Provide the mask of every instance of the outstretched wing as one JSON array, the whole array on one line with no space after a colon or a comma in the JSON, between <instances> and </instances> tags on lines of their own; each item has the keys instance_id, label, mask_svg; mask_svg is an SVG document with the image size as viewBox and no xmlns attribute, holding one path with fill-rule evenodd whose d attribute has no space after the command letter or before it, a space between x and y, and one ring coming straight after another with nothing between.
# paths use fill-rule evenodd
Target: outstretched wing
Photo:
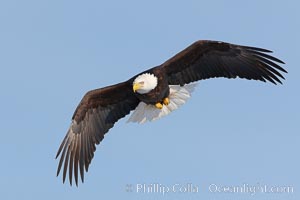
<instances>
[{"instance_id":1,"label":"outstretched wing","mask_svg":"<svg viewBox=\"0 0 300 200\"><path fill-rule=\"evenodd\" d=\"M284 64L284 62L267 54L273 52L268 50L254 47L243 46L215 41L197 41L164 63L160 66L165 71L169 78L169 84L178 85L176 84L183 85L195 81L205 79L219 77L234 78L238 77L243 78L264 81L269 81L276 84L276 82L281 83L280 78L285 79L279 71L287 73L287 71L281 67L275 62Z\"/></svg>"},{"instance_id":2,"label":"outstretched wing","mask_svg":"<svg viewBox=\"0 0 300 200\"><path fill-rule=\"evenodd\" d=\"M129 82L124 82L119 84L103 88L90 91L84 96L77 108L73 116L71 125L57 153L56 158L61 155L57 171L57 175L59 174L62 167L63 167L63 183L65 180L67 172L69 170L69 181L72 186L72 178L74 173L76 186L78 183L78 169L79 169L82 182L84 181L84 168L86 173L96 150L96 144L100 143L104 137L104 135L109 129L113 127L115 122L126 115L138 105L139 101L133 93L132 88Z\"/></svg>"}]
</instances>

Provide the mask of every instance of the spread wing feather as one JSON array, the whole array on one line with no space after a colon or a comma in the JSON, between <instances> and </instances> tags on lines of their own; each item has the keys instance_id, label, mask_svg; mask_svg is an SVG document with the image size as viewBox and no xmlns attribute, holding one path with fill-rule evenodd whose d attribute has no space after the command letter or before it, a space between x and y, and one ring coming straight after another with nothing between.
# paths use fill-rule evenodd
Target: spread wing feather
<instances>
[{"instance_id":1,"label":"spread wing feather","mask_svg":"<svg viewBox=\"0 0 300 200\"><path fill-rule=\"evenodd\" d=\"M63 141L60 146L56 156L56 158L61 155L57 171L57 176L63 167L63 182L65 181L67 174L67 170L69 173L69 179L71 186L73 176L74 176L76 185L78 185L78 170L83 183L84 179L84 169L86 173L96 150L96 145L100 143L109 129L113 127L115 122L126 115L138 105L139 101L134 95L132 91L132 87L127 81L119 84L100 89L89 91L83 98L77 108L72 118L72 122L68 131Z\"/></svg>"},{"instance_id":2,"label":"spread wing feather","mask_svg":"<svg viewBox=\"0 0 300 200\"><path fill-rule=\"evenodd\" d=\"M279 71L287 73L288 72L277 64L278 63L284 64L284 62L266 53L271 53L271 51L260 48L236 45L222 42L202 40L204 41L198 41L193 44L176 55L161 65L165 72L169 78L169 84L175 84L183 85L195 81L211 78L219 77L234 78L238 77L248 79L264 81L269 81L275 84L281 82L279 78L285 79Z\"/></svg>"}]
</instances>

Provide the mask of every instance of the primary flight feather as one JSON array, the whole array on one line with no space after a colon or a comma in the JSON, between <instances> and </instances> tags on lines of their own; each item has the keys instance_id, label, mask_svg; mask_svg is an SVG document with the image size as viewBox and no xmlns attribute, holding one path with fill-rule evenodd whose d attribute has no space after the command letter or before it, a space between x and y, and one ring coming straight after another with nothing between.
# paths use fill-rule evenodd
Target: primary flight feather
<instances>
[{"instance_id":1,"label":"primary flight feather","mask_svg":"<svg viewBox=\"0 0 300 200\"><path fill-rule=\"evenodd\" d=\"M58 165L57 176L63 168L63 183L68 175L71 186L73 175L77 186L79 174L83 183L84 179L84 171L88 171L89 166L96 150L96 145L100 143L109 129L113 127L116 122L134 110L134 112L129 121L142 123L146 121L152 121L168 114L186 102L194 88L195 85L190 83L201 80L218 77L233 78L239 77L251 80L268 81L275 84L282 83L280 79L284 79L282 72L288 73L279 64L284 64L284 62L270 55L271 51L265 49L253 47L237 45L223 42L213 41L201 40L194 43L164 63L141 73L131 78L127 81L103 88L90 91L86 93L76 109L74 113L70 127L58 150L56 157L61 156Z\"/></svg>"}]
</instances>

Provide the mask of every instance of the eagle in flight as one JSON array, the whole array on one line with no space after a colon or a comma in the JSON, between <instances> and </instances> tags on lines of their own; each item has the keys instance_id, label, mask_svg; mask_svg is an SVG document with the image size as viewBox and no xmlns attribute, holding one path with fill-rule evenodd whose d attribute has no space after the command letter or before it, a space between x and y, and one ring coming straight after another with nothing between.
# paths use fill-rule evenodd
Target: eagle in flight
<instances>
[{"instance_id":1,"label":"eagle in flight","mask_svg":"<svg viewBox=\"0 0 300 200\"><path fill-rule=\"evenodd\" d=\"M222 77L229 78L242 78L250 80L268 81L274 84L282 83L280 79L284 79L282 72L287 73L279 64L284 64L284 62L270 55L272 51L261 48L237 45L223 42L215 41L201 40L194 43L159 66L154 67L134 76L128 80L120 83L102 88L89 91L84 96L76 109L73 115L71 124L57 152L56 158L60 157L57 172L57 176L63 168L63 183L68 173L70 185L73 177L77 186L80 172L81 181L84 182L84 171L88 171L89 166L93 158L96 147L103 139L105 134L112 128L117 121L133 111L128 121L142 123L158 119L168 114L186 102L194 89L196 81L212 78Z\"/></svg>"}]
</instances>

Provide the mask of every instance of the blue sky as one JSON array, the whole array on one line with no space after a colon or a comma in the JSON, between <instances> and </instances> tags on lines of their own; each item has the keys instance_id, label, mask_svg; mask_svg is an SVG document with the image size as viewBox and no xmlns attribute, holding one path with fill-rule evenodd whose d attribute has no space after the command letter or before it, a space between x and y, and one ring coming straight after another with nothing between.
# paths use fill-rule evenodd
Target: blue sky
<instances>
[{"instance_id":1,"label":"blue sky","mask_svg":"<svg viewBox=\"0 0 300 200\"><path fill-rule=\"evenodd\" d=\"M299 66L300 26L299 1L180 1L84 1L24 1L12 0L0 2L0 68L1 128L0 155L2 159L0 169L0 199L81 199L86 198L103 199L299 199L300 177L300 149ZM61 176L56 177L57 161L54 157L70 123L70 119L77 105L86 91L123 81L140 72L163 62L193 42L200 39L208 39L267 48L274 51L273 55L285 61L288 72L283 85L274 85L255 81L219 79L211 79L200 83L189 102L170 115L158 121L142 125L126 123L126 119L119 121L98 147L93 161L84 183L77 188L62 183ZM291 186L295 189L293 193L239 193L213 192L209 190L210 186L241 186L244 185ZM140 184L156 184L166 187L171 187L176 184L183 186L191 183L200 190L196 193L188 193L170 192L166 194L136 192L136 187ZM133 192L126 192L126 184L132 184Z\"/></svg>"}]
</instances>

